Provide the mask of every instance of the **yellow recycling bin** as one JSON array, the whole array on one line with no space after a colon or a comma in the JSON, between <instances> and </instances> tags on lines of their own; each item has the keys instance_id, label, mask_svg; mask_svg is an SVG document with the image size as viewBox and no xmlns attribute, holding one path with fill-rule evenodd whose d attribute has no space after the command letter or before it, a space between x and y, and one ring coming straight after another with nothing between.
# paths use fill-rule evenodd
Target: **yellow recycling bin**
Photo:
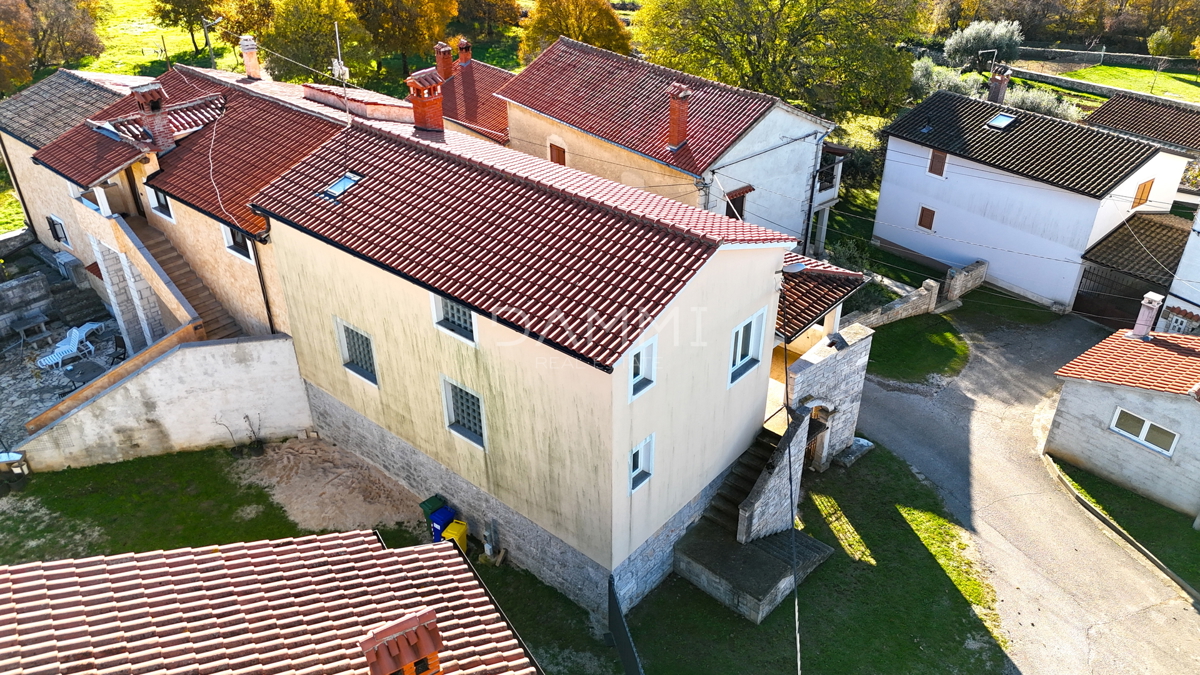
<instances>
[{"instance_id":1,"label":"yellow recycling bin","mask_svg":"<svg viewBox=\"0 0 1200 675\"><path fill-rule=\"evenodd\" d=\"M465 553L467 549L467 543L468 527L467 523L461 520L455 520L444 528L442 535L445 540L452 540L456 541L460 549Z\"/></svg>"}]
</instances>

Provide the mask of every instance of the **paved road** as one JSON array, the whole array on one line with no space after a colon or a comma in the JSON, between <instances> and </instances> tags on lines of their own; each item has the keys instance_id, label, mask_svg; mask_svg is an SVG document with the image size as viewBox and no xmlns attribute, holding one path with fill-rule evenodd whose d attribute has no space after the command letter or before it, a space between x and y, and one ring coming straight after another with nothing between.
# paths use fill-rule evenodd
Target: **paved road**
<instances>
[{"instance_id":1,"label":"paved road","mask_svg":"<svg viewBox=\"0 0 1200 675\"><path fill-rule=\"evenodd\" d=\"M901 387L886 381L867 381L860 420L861 431L903 457L939 487L951 511L973 532L981 558L990 571L1014 669L1026 675L1065 674L1200 673L1200 613L1168 579L1090 517L1046 472L1037 453L1052 411L1057 383L1053 371L1104 337L1108 332L1076 317L1066 317L1041 328L995 329L972 335L972 359L962 374L943 387Z\"/></svg>"}]
</instances>

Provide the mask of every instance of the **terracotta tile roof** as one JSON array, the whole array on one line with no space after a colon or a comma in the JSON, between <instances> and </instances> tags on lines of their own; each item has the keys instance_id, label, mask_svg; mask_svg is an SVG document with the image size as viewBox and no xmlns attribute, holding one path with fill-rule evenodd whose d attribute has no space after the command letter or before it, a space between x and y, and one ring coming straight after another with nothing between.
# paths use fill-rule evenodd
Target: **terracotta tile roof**
<instances>
[{"instance_id":1,"label":"terracotta tile roof","mask_svg":"<svg viewBox=\"0 0 1200 675\"><path fill-rule=\"evenodd\" d=\"M168 114L172 130L176 135L196 130L219 118L224 111L226 102L221 94L211 94L182 103L170 105L164 110ZM141 116L135 115L107 120L90 120L90 127L107 129L116 133L121 139L148 143L153 141L151 132L143 126Z\"/></svg>"},{"instance_id":2,"label":"terracotta tile roof","mask_svg":"<svg viewBox=\"0 0 1200 675\"><path fill-rule=\"evenodd\" d=\"M886 127L884 133L1017 175L1091 197L1102 198L1161 149L1156 145L1095 128L940 90ZM1000 112L1017 118L1003 130L991 129L987 124ZM909 158L905 164L920 164L920 158Z\"/></svg>"},{"instance_id":3,"label":"terracotta tile roof","mask_svg":"<svg viewBox=\"0 0 1200 675\"><path fill-rule=\"evenodd\" d=\"M442 85L443 103L443 116L500 143L507 143L508 137L507 103L493 95L515 77L512 72L472 59L466 66L456 62L454 66L454 75Z\"/></svg>"},{"instance_id":4,"label":"terracotta tile roof","mask_svg":"<svg viewBox=\"0 0 1200 675\"><path fill-rule=\"evenodd\" d=\"M561 37L499 91L496 95L599 137L695 175L702 173L779 101L776 97L732 87ZM676 82L686 83L693 91L688 107L689 142L675 153L667 149L669 108L668 89Z\"/></svg>"},{"instance_id":5,"label":"terracotta tile roof","mask_svg":"<svg viewBox=\"0 0 1200 675\"><path fill-rule=\"evenodd\" d=\"M1143 137L1195 152L1200 152L1200 110L1179 105L1166 101L1155 101L1128 95L1120 94L1110 99L1086 118L1087 124Z\"/></svg>"},{"instance_id":6,"label":"terracotta tile roof","mask_svg":"<svg viewBox=\"0 0 1200 675\"><path fill-rule=\"evenodd\" d=\"M803 271L783 274L783 287L777 315L776 332L790 342L795 339L822 317L841 303L866 283L863 273L843 269L822 261L790 252L785 254L784 266L799 263L806 265Z\"/></svg>"},{"instance_id":7,"label":"terracotta tile roof","mask_svg":"<svg viewBox=\"0 0 1200 675\"><path fill-rule=\"evenodd\" d=\"M434 611L443 646L438 656L445 673L503 673L533 675L541 671L464 557L448 542L391 550L384 549L372 532L360 531L298 538L46 562L0 567L0 668L6 672L45 675L73 673L268 673L316 675L368 675L368 660L359 644L374 629L428 608Z\"/></svg>"},{"instance_id":8,"label":"terracotta tile roof","mask_svg":"<svg viewBox=\"0 0 1200 675\"><path fill-rule=\"evenodd\" d=\"M38 150L89 117L119 101L126 92L120 93L74 71L60 69L45 79L0 102L0 129ZM147 82L151 78L138 78Z\"/></svg>"},{"instance_id":9,"label":"terracotta tile roof","mask_svg":"<svg viewBox=\"0 0 1200 675\"><path fill-rule=\"evenodd\" d=\"M758 243L787 247L795 240L763 228L727 218L461 134L414 131L412 125L368 121L355 123L255 197L253 204L277 218L437 292L455 298L479 312L543 339L557 348L608 371L640 331L639 320L659 314L723 242ZM364 177L335 203L319 193L349 169Z\"/></svg>"},{"instance_id":10,"label":"terracotta tile roof","mask_svg":"<svg viewBox=\"0 0 1200 675\"><path fill-rule=\"evenodd\" d=\"M1164 309L1164 311L1172 313L1194 322L1200 322L1200 314L1195 313L1178 306L1167 305Z\"/></svg>"},{"instance_id":11,"label":"terracotta tile roof","mask_svg":"<svg viewBox=\"0 0 1200 675\"><path fill-rule=\"evenodd\" d=\"M1057 371L1058 376L1081 379L1177 394L1187 394L1200 384L1200 336L1151 332L1152 340L1144 341L1125 337L1128 331L1122 330L1107 338Z\"/></svg>"},{"instance_id":12,"label":"terracotta tile roof","mask_svg":"<svg viewBox=\"0 0 1200 675\"><path fill-rule=\"evenodd\" d=\"M1095 244L1082 255L1083 259L1165 287L1170 287L1191 232L1192 222L1169 213L1135 213Z\"/></svg>"},{"instance_id":13,"label":"terracotta tile roof","mask_svg":"<svg viewBox=\"0 0 1200 675\"><path fill-rule=\"evenodd\" d=\"M85 266L85 270L97 278L103 280L103 275L98 262L94 262Z\"/></svg>"}]
</instances>

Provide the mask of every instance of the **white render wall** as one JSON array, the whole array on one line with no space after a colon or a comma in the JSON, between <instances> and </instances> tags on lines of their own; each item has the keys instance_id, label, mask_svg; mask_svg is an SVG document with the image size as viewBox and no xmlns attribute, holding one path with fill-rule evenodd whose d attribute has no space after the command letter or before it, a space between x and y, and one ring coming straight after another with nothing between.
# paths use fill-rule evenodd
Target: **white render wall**
<instances>
[{"instance_id":1,"label":"white render wall","mask_svg":"<svg viewBox=\"0 0 1200 675\"><path fill-rule=\"evenodd\" d=\"M1193 313L1200 314L1200 213L1198 213L1182 257L1176 272L1175 277L1164 305L1166 307L1179 307ZM1165 329L1160 326L1159 330Z\"/></svg>"},{"instance_id":2,"label":"white render wall","mask_svg":"<svg viewBox=\"0 0 1200 675\"><path fill-rule=\"evenodd\" d=\"M1116 187L1111 193L1102 200L1088 243L1088 248L1097 242L1127 218L1133 209L1132 204L1139 185L1148 180L1154 180L1148 202L1135 210L1145 212L1165 212L1170 211L1189 159L1185 157L1159 152Z\"/></svg>"},{"instance_id":3,"label":"white render wall","mask_svg":"<svg viewBox=\"0 0 1200 675\"><path fill-rule=\"evenodd\" d=\"M1200 513L1200 402L1189 396L1068 378L1064 378L1063 389L1045 447L1047 453L1192 517ZM1109 429L1117 406L1181 435L1170 458Z\"/></svg>"}]
</instances>

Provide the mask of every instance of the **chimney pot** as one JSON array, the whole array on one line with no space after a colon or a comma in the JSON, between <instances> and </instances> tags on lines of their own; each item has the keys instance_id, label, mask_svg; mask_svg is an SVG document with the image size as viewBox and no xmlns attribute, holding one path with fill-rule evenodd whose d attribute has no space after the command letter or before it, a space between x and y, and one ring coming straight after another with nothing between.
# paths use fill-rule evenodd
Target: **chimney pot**
<instances>
[{"instance_id":1,"label":"chimney pot","mask_svg":"<svg viewBox=\"0 0 1200 675\"><path fill-rule=\"evenodd\" d=\"M434 46L435 56L436 70L443 80L449 80L453 75L453 60L450 46L443 42L439 42Z\"/></svg>"},{"instance_id":2,"label":"chimney pot","mask_svg":"<svg viewBox=\"0 0 1200 675\"><path fill-rule=\"evenodd\" d=\"M239 45L242 55L246 76L251 79L261 79L261 69L257 55L258 47L255 38L250 35L242 35L239 40Z\"/></svg>"},{"instance_id":3,"label":"chimney pot","mask_svg":"<svg viewBox=\"0 0 1200 675\"><path fill-rule=\"evenodd\" d=\"M174 140L174 133L169 116L163 109L167 96L160 82L153 81L148 83L131 88L139 109L139 116L142 126L149 132L154 149L160 152L172 149L175 145Z\"/></svg>"},{"instance_id":4,"label":"chimney pot","mask_svg":"<svg viewBox=\"0 0 1200 675\"><path fill-rule=\"evenodd\" d=\"M370 675L389 675L414 672L413 665L422 661L427 668L422 675L440 675L442 671L437 653L444 647L437 624L435 611L429 607L413 612L371 631L359 644L367 662Z\"/></svg>"},{"instance_id":5,"label":"chimney pot","mask_svg":"<svg viewBox=\"0 0 1200 675\"><path fill-rule=\"evenodd\" d=\"M411 92L408 99L413 105L414 126L419 129L434 131L444 131L442 104L442 85L444 80L434 67L412 73L405 81Z\"/></svg>"},{"instance_id":6,"label":"chimney pot","mask_svg":"<svg viewBox=\"0 0 1200 675\"><path fill-rule=\"evenodd\" d=\"M1151 339L1150 334L1164 300L1164 295L1148 291L1144 296L1139 314L1133 330L1127 333L1125 337L1147 341Z\"/></svg>"},{"instance_id":7,"label":"chimney pot","mask_svg":"<svg viewBox=\"0 0 1200 675\"><path fill-rule=\"evenodd\" d=\"M996 65L992 73L989 82L989 88L987 100L994 103L1003 104L1010 79L1012 71L1008 66L1002 65Z\"/></svg>"},{"instance_id":8,"label":"chimney pot","mask_svg":"<svg viewBox=\"0 0 1200 675\"><path fill-rule=\"evenodd\" d=\"M668 139L668 149L672 151L678 150L685 145L688 139L688 102L693 92L691 88L681 82L674 82L668 91L670 101Z\"/></svg>"},{"instance_id":9,"label":"chimney pot","mask_svg":"<svg viewBox=\"0 0 1200 675\"><path fill-rule=\"evenodd\" d=\"M466 65L472 61L472 46L471 42L464 38L461 38L458 43L458 60L461 65Z\"/></svg>"}]
</instances>

